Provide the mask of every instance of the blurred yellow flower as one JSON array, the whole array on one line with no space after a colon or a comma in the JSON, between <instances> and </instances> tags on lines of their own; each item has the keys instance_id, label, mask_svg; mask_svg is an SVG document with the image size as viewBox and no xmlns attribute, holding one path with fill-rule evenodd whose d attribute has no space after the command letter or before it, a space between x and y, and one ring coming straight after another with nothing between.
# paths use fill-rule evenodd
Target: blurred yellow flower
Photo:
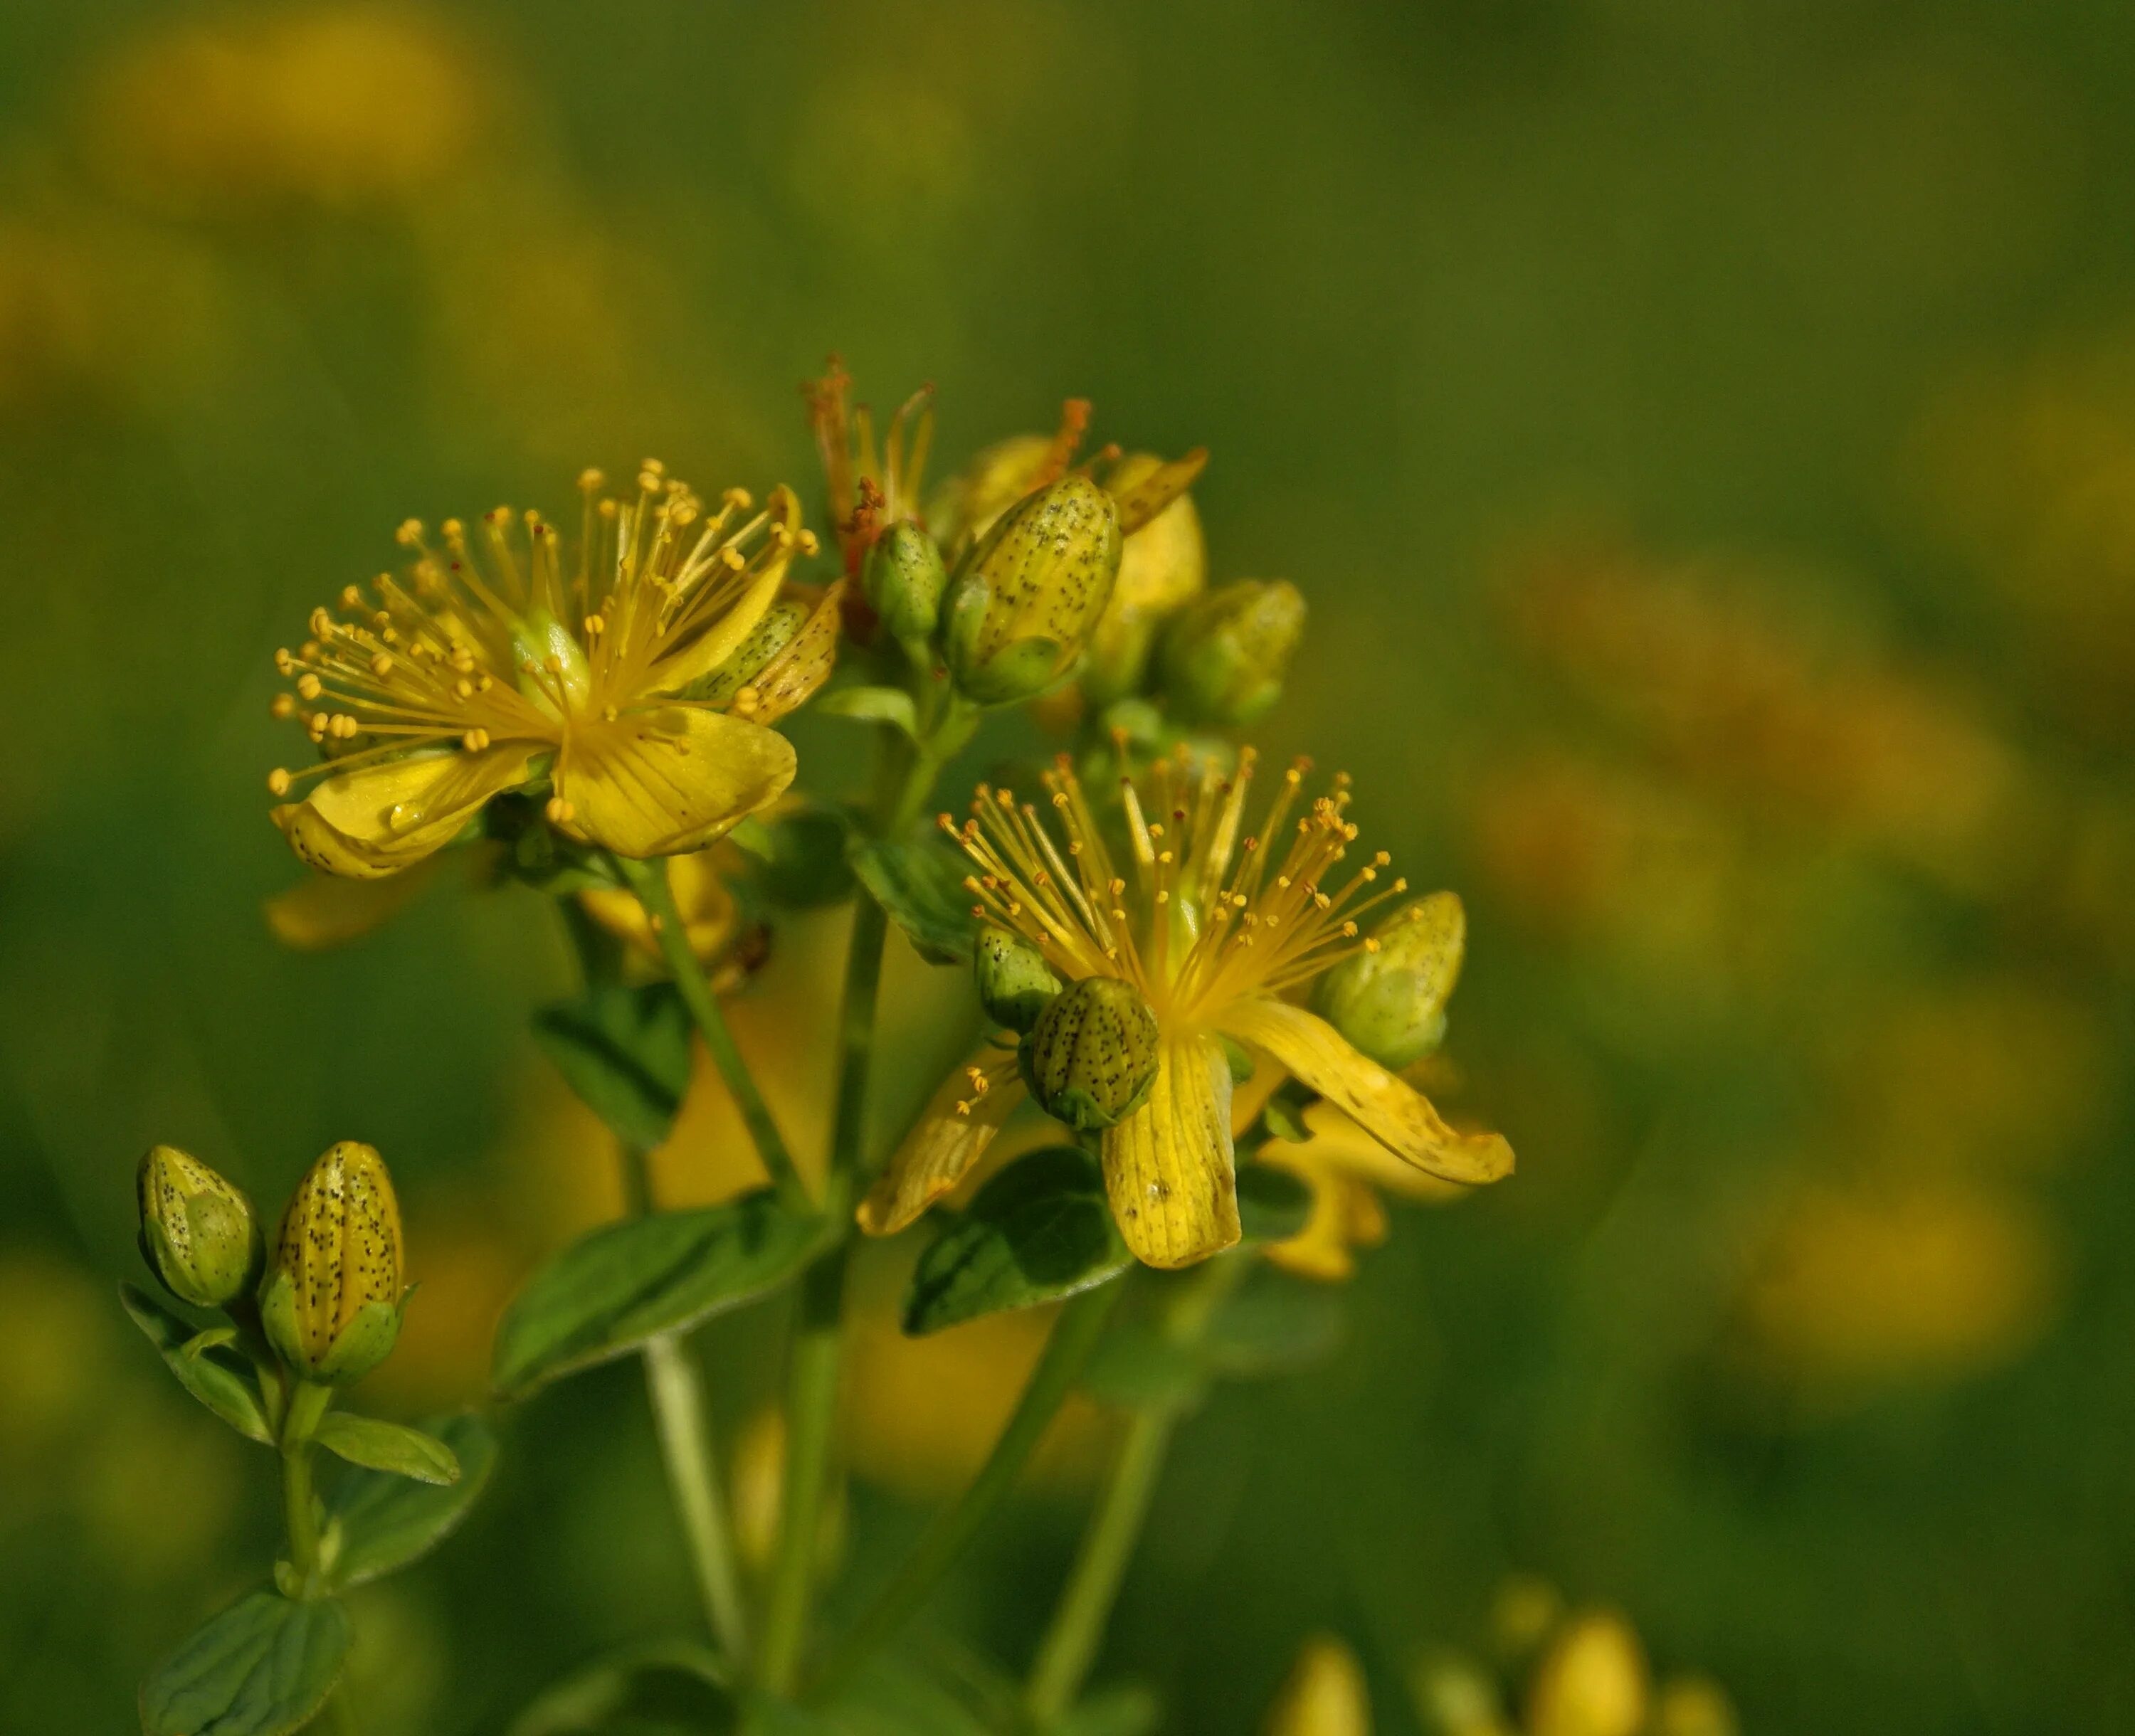
<instances>
[{"instance_id":1,"label":"blurred yellow flower","mask_svg":"<svg viewBox=\"0 0 2135 1736\"><path fill-rule=\"evenodd\" d=\"M1310 1216L1298 1236L1266 1248L1266 1257L1276 1265L1303 1277L1324 1281L1347 1279L1356 1271L1355 1248L1376 1246L1385 1240L1390 1226L1380 1192L1430 1204L1444 1204L1463 1197L1468 1189L1405 1162L1333 1104L1323 1101L1310 1105L1303 1117L1312 1138L1298 1145L1272 1140L1261 1149L1260 1161L1290 1170L1308 1182L1312 1194Z\"/></svg>"},{"instance_id":2,"label":"blurred yellow flower","mask_svg":"<svg viewBox=\"0 0 2135 1736\"><path fill-rule=\"evenodd\" d=\"M302 205L341 210L410 198L436 181L464 158L485 107L478 63L437 21L389 6L316 5L182 22L132 42L103 74L90 101L90 152L116 189L155 208L190 216Z\"/></svg>"},{"instance_id":3,"label":"blurred yellow flower","mask_svg":"<svg viewBox=\"0 0 2135 1736\"><path fill-rule=\"evenodd\" d=\"M1373 887L1387 859L1382 852L1340 883L1324 886L1355 838L1344 779L1297 815L1305 771L1289 768L1260 835L1243 833L1254 756L1244 750L1234 776L1168 762L1156 766L1150 792L1153 821L1131 785L1123 791L1136 887L1116 873L1098 822L1065 758L1044 779L1064 834L1064 853L1032 806L984 786L963 829L942 820L980 871L966 880L980 915L1037 945L1063 982L1112 981L1129 985L1154 1014L1158 1039L1154 1083L1143 1101L1103 1134L1103 1163L1114 1213L1130 1249L1152 1266L1189 1265L1233 1244L1240 1236L1233 1180L1230 1067L1220 1039L1226 1036L1261 1050L1349 1115L1398 1157L1447 1179L1487 1182L1510 1171L1513 1153L1498 1135L1456 1134L1414 1088L1353 1049L1324 1019L1278 997L1305 986L1365 941L1356 918L1406 887ZM1025 1091L1014 1059L990 1050L945 1085L860 1209L860 1223L873 1235L894 1233L957 1182ZM1261 840L1289 839L1280 860Z\"/></svg>"},{"instance_id":4,"label":"blurred yellow flower","mask_svg":"<svg viewBox=\"0 0 2135 1736\"><path fill-rule=\"evenodd\" d=\"M380 574L370 597L351 584L333 611L315 609L303 646L277 652L277 667L294 689L277 697L276 714L300 720L325 757L304 772L274 771L269 790L284 795L301 777L322 779L306 798L274 810L298 855L323 871L359 878L390 875L453 840L491 797L546 778L549 823L576 839L637 858L695 851L784 792L796 771L792 747L766 724L806 696L777 676L797 639L733 684L729 660L747 657L795 552L814 549L791 491L781 488L753 517L746 492L730 490L710 517L686 487L648 462L634 498L601 496L598 471L583 476L584 523L574 573L566 576L555 530L531 512L520 530L507 508L486 514L477 537L448 520L439 554L413 520L399 534L418 556L404 582ZM800 652L817 684L829 671L816 635Z\"/></svg>"},{"instance_id":5,"label":"blurred yellow flower","mask_svg":"<svg viewBox=\"0 0 2135 1736\"><path fill-rule=\"evenodd\" d=\"M724 992L745 979L752 964L761 961L763 936L743 924L738 903L723 875L737 866L732 847L724 843L673 858L670 868L672 894L694 954L713 971L714 987ZM588 888L579 894L580 904L596 922L632 948L641 962L665 969L657 936L645 910L633 893L620 887Z\"/></svg>"},{"instance_id":6,"label":"blurred yellow flower","mask_svg":"<svg viewBox=\"0 0 2135 1736\"><path fill-rule=\"evenodd\" d=\"M1953 1179L1923 1178L1808 1189L1791 1202L1769 1232L1744 1298L1745 1322L1760 1355L1794 1377L1814 1382L1820 1398L1892 1380L1961 1377L2008 1360L2033 1343L2052 1318L2060 1259L2055 1240L2038 1208L2006 1188Z\"/></svg>"},{"instance_id":7,"label":"blurred yellow flower","mask_svg":"<svg viewBox=\"0 0 2135 1736\"><path fill-rule=\"evenodd\" d=\"M1363 1669L1353 1650L1337 1637L1321 1633L1306 1639L1262 1726L1264 1736L1368 1736L1372 1728L1371 1706Z\"/></svg>"},{"instance_id":8,"label":"blurred yellow flower","mask_svg":"<svg viewBox=\"0 0 2135 1736\"><path fill-rule=\"evenodd\" d=\"M1645 1722L1648 1710L1648 1671L1643 1649L1630 1624L1614 1611L1590 1610L1574 1614L1556 1632L1537 1666L1528 1688L1525 1714L1528 1736L1635 1736Z\"/></svg>"}]
</instances>

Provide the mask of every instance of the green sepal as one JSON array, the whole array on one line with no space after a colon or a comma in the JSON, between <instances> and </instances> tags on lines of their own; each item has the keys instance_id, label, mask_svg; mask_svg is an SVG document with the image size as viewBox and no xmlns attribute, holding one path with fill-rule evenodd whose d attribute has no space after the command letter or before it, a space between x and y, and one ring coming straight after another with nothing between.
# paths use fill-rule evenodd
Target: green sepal
<instances>
[{"instance_id":1,"label":"green sepal","mask_svg":"<svg viewBox=\"0 0 2135 1736\"><path fill-rule=\"evenodd\" d=\"M249 1593L200 1627L152 1672L141 1690L140 1709L145 1736L280 1736L299 1729L319 1713L340 1674L351 1639L349 1620L339 1603L328 1600L298 1602L263 1589Z\"/></svg>"},{"instance_id":2,"label":"green sepal","mask_svg":"<svg viewBox=\"0 0 2135 1736\"><path fill-rule=\"evenodd\" d=\"M930 841L860 841L852 848L849 860L862 885L904 933L923 960L938 965L971 963L978 921L972 911L972 896L962 885L969 868L964 859L938 843Z\"/></svg>"},{"instance_id":3,"label":"green sepal","mask_svg":"<svg viewBox=\"0 0 2135 1736\"><path fill-rule=\"evenodd\" d=\"M1239 1167L1234 1182L1242 1238L1251 1243L1287 1240L1302 1232L1310 1219L1313 1205L1312 1190L1305 1179L1290 1169L1271 1163L1250 1163Z\"/></svg>"},{"instance_id":4,"label":"green sepal","mask_svg":"<svg viewBox=\"0 0 2135 1736\"><path fill-rule=\"evenodd\" d=\"M600 1226L558 1253L536 1270L506 1311L496 1338L491 1381L500 1397L520 1397L549 1381L623 1354L659 1334L687 1329L714 1314L758 1297L792 1278L814 1254L832 1229L826 1219L795 1212L767 1187L716 1206L651 1214Z\"/></svg>"},{"instance_id":5,"label":"green sepal","mask_svg":"<svg viewBox=\"0 0 2135 1736\"><path fill-rule=\"evenodd\" d=\"M990 1313L1058 1300L1115 1279L1133 1262L1112 1217L1098 1160L1078 1147L1047 1147L1014 1161L986 1182L966 1211L951 1221L919 1259L905 1298L903 1324L907 1334L922 1335Z\"/></svg>"},{"instance_id":6,"label":"green sepal","mask_svg":"<svg viewBox=\"0 0 2135 1736\"><path fill-rule=\"evenodd\" d=\"M494 1467L497 1451L496 1438L486 1420L472 1412L427 1421L424 1433L450 1453L458 1466L458 1479L448 1484L418 1482L386 1470L351 1470L330 1484L324 1503L330 1530L337 1541L330 1577L338 1588L353 1587L399 1570L426 1554L458 1528L479 1497Z\"/></svg>"},{"instance_id":7,"label":"green sepal","mask_svg":"<svg viewBox=\"0 0 2135 1736\"><path fill-rule=\"evenodd\" d=\"M354 1384L385 1360L397 1342L409 1298L414 1294L412 1285L396 1304L377 1300L364 1303L336 1337L331 1348L312 1374L315 1378L336 1387Z\"/></svg>"},{"instance_id":8,"label":"green sepal","mask_svg":"<svg viewBox=\"0 0 2135 1736\"><path fill-rule=\"evenodd\" d=\"M226 1325L200 1331L134 1285L123 1281L119 1287L122 1305L186 1390L240 1434L254 1441L271 1445L274 1435L252 1367L227 1347L235 1332Z\"/></svg>"},{"instance_id":9,"label":"green sepal","mask_svg":"<svg viewBox=\"0 0 2135 1736\"><path fill-rule=\"evenodd\" d=\"M814 706L820 713L888 727L916 741L919 736L916 708L912 695L903 689L885 685L869 684L841 688L818 697Z\"/></svg>"},{"instance_id":10,"label":"green sepal","mask_svg":"<svg viewBox=\"0 0 2135 1736\"><path fill-rule=\"evenodd\" d=\"M458 1481L462 1470L450 1446L419 1429L352 1413L335 1411L323 1416L312 1435L319 1445L354 1465L433 1485L449 1486Z\"/></svg>"},{"instance_id":11,"label":"green sepal","mask_svg":"<svg viewBox=\"0 0 2135 1736\"><path fill-rule=\"evenodd\" d=\"M537 1042L574 1092L626 1145L643 1151L659 1146L669 1136L690 1081L692 1024L686 1006L672 982L663 981L640 987L612 984L591 989L535 1013L532 1028Z\"/></svg>"},{"instance_id":12,"label":"green sepal","mask_svg":"<svg viewBox=\"0 0 2135 1736\"><path fill-rule=\"evenodd\" d=\"M1059 683L1068 672L1069 657L1067 647L1051 637L1038 636L1020 640L1007 645L958 677L957 688L964 697L984 707L1013 704L1038 696Z\"/></svg>"},{"instance_id":13,"label":"green sepal","mask_svg":"<svg viewBox=\"0 0 2135 1736\"><path fill-rule=\"evenodd\" d=\"M1313 1135L1303 1118L1305 1104L1294 1100L1284 1091L1279 1091L1269 1099L1262 1111L1262 1120L1270 1134L1287 1143L1301 1144L1308 1142Z\"/></svg>"},{"instance_id":14,"label":"green sepal","mask_svg":"<svg viewBox=\"0 0 2135 1736\"><path fill-rule=\"evenodd\" d=\"M542 1690L506 1725L506 1736L598 1736L622 1730L665 1736L666 1731L731 1732L741 1721L729 1666L719 1654L695 1641L670 1640L635 1643L579 1667Z\"/></svg>"}]
</instances>

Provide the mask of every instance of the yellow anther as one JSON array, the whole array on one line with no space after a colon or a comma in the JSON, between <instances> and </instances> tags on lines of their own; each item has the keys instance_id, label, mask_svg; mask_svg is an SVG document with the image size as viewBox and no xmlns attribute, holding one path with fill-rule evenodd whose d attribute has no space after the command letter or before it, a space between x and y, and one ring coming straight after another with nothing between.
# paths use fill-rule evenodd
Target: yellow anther
<instances>
[{"instance_id":1,"label":"yellow anther","mask_svg":"<svg viewBox=\"0 0 2135 1736\"><path fill-rule=\"evenodd\" d=\"M382 678L389 675L394 665L394 660L389 653L381 650L371 659L370 667L374 675Z\"/></svg>"},{"instance_id":2,"label":"yellow anther","mask_svg":"<svg viewBox=\"0 0 2135 1736\"><path fill-rule=\"evenodd\" d=\"M298 678L297 692L307 702L318 698L322 689L322 684L317 675L307 672Z\"/></svg>"},{"instance_id":3,"label":"yellow anther","mask_svg":"<svg viewBox=\"0 0 2135 1736\"><path fill-rule=\"evenodd\" d=\"M287 795L292 786L292 774L285 769L277 768L269 772L267 781L267 786L271 794L278 798Z\"/></svg>"},{"instance_id":4,"label":"yellow anther","mask_svg":"<svg viewBox=\"0 0 2135 1736\"><path fill-rule=\"evenodd\" d=\"M419 520L411 518L405 520L395 530L395 540L404 546L414 547L420 544L424 526ZM448 521L448 532L452 528L453 521Z\"/></svg>"},{"instance_id":5,"label":"yellow anther","mask_svg":"<svg viewBox=\"0 0 2135 1736\"><path fill-rule=\"evenodd\" d=\"M295 715L297 706L295 697L289 693L278 693L270 702L270 716L278 720L285 720Z\"/></svg>"}]
</instances>

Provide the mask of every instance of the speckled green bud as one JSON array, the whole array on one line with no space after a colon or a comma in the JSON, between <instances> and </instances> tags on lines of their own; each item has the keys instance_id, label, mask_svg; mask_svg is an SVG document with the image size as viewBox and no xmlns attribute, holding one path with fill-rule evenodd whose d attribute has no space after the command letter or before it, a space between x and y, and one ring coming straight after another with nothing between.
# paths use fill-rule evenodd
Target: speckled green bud
<instances>
[{"instance_id":1,"label":"speckled green bud","mask_svg":"<svg viewBox=\"0 0 2135 1736\"><path fill-rule=\"evenodd\" d=\"M1025 497L1005 512L962 561L950 580L946 601L942 654L951 677L963 697L985 706L1009 704L1043 693L1070 673L1110 597L1120 568L1122 545L1117 505L1108 492L1086 477L1069 476Z\"/></svg>"},{"instance_id":2,"label":"speckled green bud","mask_svg":"<svg viewBox=\"0 0 2135 1736\"><path fill-rule=\"evenodd\" d=\"M975 945L975 974L979 999L989 1018L1021 1034L1029 1032L1050 1001L1061 993L1063 984L1037 946L1023 936L990 924L980 927Z\"/></svg>"},{"instance_id":3,"label":"speckled green bud","mask_svg":"<svg viewBox=\"0 0 2135 1736\"><path fill-rule=\"evenodd\" d=\"M1117 978L1092 976L1072 984L1048 1005L1018 1052L1022 1073L1034 1098L1048 1114L1080 1131L1096 1132L1111 1127L1142 1105L1153 1083L1157 1068L1159 1034L1155 1016L1133 986Z\"/></svg>"},{"instance_id":4,"label":"speckled green bud","mask_svg":"<svg viewBox=\"0 0 2135 1736\"><path fill-rule=\"evenodd\" d=\"M144 1258L167 1288L182 1300L201 1308L221 1308L249 1289L258 1276L263 1257L263 1240L254 1209L244 1194L213 1169L177 1148L157 1144L143 1156L138 1174L141 1245Z\"/></svg>"},{"instance_id":5,"label":"speckled green bud","mask_svg":"<svg viewBox=\"0 0 2135 1736\"><path fill-rule=\"evenodd\" d=\"M1353 954L1321 979L1316 994L1318 1009L1353 1047L1387 1068L1398 1069L1428 1053L1441 1042L1445 1027L1445 1007L1456 984L1464 951L1464 913L1457 895L1441 891L1409 906L1375 931L1363 950Z\"/></svg>"},{"instance_id":6,"label":"speckled green bud","mask_svg":"<svg viewBox=\"0 0 2135 1736\"><path fill-rule=\"evenodd\" d=\"M260 1296L261 1317L269 1340L291 1368L308 1379L334 1385L351 1384L384 1360L398 1337L403 1300L402 1235L398 1205L386 1168L373 1147L344 1141L331 1148L305 1176L283 1215L274 1256Z\"/></svg>"},{"instance_id":7,"label":"speckled green bud","mask_svg":"<svg viewBox=\"0 0 2135 1736\"><path fill-rule=\"evenodd\" d=\"M940 549L922 527L908 520L890 525L876 541L867 559L862 578L864 596L892 637L906 645L920 646L931 640L937 623L946 575Z\"/></svg>"},{"instance_id":8,"label":"speckled green bud","mask_svg":"<svg viewBox=\"0 0 2135 1736\"><path fill-rule=\"evenodd\" d=\"M731 655L724 661L683 690L682 698L727 706L801 636L811 612L809 604L793 597L773 602Z\"/></svg>"},{"instance_id":9,"label":"speckled green bud","mask_svg":"<svg viewBox=\"0 0 2135 1736\"><path fill-rule=\"evenodd\" d=\"M1279 699L1289 663L1302 636L1307 611L1302 594L1287 581L1247 581L1223 585L1191 602L1171 620L1165 631L1159 659L1159 684L1176 715L1189 722L1223 727L1248 725L1266 713Z\"/></svg>"}]
</instances>

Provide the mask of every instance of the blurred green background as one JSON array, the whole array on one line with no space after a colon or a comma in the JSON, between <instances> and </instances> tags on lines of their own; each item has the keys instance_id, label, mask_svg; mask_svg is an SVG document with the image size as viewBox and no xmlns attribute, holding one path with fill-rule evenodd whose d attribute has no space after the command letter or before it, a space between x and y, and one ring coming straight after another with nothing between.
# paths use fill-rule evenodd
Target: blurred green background
<instances>
[{"instance_id":1,"label":"blurred green background","mask_svg":"<svg viewBox=\"0 0 2135 1736\"><path fill-rule=\"evenodd\" d=\"M399 519L568 500L577 470L657 454L700 488L816 477L796 384L838 349L878 405L936 381L946 460L1092 397L1100 438L1214 454L1198 494L1217 575L1295 578L1314 625L1266 744L1354 771L1367 839L1469 900L1471 960L1453 1016L1450 1106L1511 1134L1519 1175L1450 1210L1404 1209L1355 1282L1343 1352L1293 1381L1229 1389L1184 1432L1101 1671L1155 1683L1184 1732L1251 1729L1305 1630L1337 1627L1365 1651L1387 1729L1412 1729L1395 1685L1421 1647L1472 1639L1508 1569L1629 1609L1658 1661L1713 1671L1755 1732L2055 1732L2135 1727L2135 1278L2128 1082L2135 947L2135 12L2079 0L1436 0L1406 7L1046 3L211 6L17 0L0 12L0 512L10 640L0 729L0 1725L22 1730L123 1729L147 1665L259 1570L275 1537L264 1463L166 1382L110 1296L133 1266L131 1167L151 1140L182 1144L274 1201L330 1139L373 1141L400 1176L421 1298L377 1404L407 1412L477 1394L495 1308L537 1254L612 1206L603 1156L525 1038L525 1012L568 980L554 925L530 893L438 898L342 952L281 950L260 909L298 871L265 819L272 652L316 602L390 562ZM466 1532L361 1607L372 1731L488 1731L563 1663L688 1610L632 1370L559 1387L511 1418L500 1479ZM974 1326L860 1382L853 1554L864 1578L983 1446L1030 1334ZM1077 1525L1072 1450L937 1613L1014 1665L1042 1621ZM837 938L834 920L796 930L738 1016L805 1125ZM885 1135L932 1084L960 986L897 959ZM743 1458L774 1379L775 1309L706 1333L725 1435ZM721 1186L715 1105L662 1161L675 1198ZM850 726L801 719L803 766L847 765Z\"/></svg>"}]
</instances>

